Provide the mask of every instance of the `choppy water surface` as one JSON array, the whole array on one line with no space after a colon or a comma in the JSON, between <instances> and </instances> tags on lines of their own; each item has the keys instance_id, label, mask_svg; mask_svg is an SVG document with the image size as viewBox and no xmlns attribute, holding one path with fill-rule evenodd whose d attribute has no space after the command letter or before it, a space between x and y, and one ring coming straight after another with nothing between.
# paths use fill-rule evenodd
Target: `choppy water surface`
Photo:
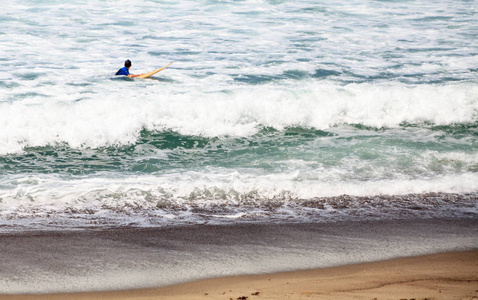
<instances>
[{"instance_id":1,"label":"choppy water surface","mask_svg":"<svg viewBox=\"0 0 478 300\"><path fill-rule=\"evenodd\" d=\"M7 1L0 18L0 224L5 231L39 228L65 228L128 225L142 226L251 221L321 221L421 217L477 217L478 167L478 36L477 7L475 1L168 1L123 2L89 0L85 1ZM118 78L113 75L128 57L133 61L132 73L147 72L174 61L173 65L149 79Z\"/></svg>"}]
</instances>

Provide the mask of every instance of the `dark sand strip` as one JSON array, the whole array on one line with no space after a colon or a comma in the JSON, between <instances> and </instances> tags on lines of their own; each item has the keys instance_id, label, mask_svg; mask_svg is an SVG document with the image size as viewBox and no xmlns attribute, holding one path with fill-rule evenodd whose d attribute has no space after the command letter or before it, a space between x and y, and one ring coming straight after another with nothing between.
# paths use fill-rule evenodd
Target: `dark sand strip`
<instances>
[{"instance_id":1,"label":"dark sand strip","mask_svg":"<svg viewBox=\"0 0 478 300\"><path fill-rule=\"evenodd\" d=\"M197 225L188 227L146 229L124 228L98 231L68 232L43 232L0 235L0 294L77 292L84 291L127 290L166 286L205 279L241 275L275 273L354 264L437 253L462 251L478 249L478 220L471 219L453 220L427 219L429 220L346 222L340 223L296 224L269 225L265 224L246 224L230 226ZM434 280L425 272L421 278ZM399 274L408 274L404 268ZM252 285L259 290L263 286ZM398 281L410 280L406 278Z\"/></svg>"}]
</instances>

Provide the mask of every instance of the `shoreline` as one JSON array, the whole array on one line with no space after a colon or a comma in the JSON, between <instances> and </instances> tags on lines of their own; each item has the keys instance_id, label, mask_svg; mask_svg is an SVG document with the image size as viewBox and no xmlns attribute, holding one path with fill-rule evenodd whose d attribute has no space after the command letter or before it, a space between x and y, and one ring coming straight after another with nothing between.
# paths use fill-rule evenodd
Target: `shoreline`
<instances>
[{"instance_id":1,"label":"shoreline","mask_svg":"<svg viewBox=\"0 0 478 300\"><path fill-rule=\"evenodd\" d=\"M422 219L418 220L393 220L323 223L281 224L242 224L223 226L211 225L159 228L120 228L89 231L26 232L18 234L0 234L0 293L5 295L44 294L80 295L84 292L121 291L117 293L148 291L152 288L166 289L208 280L220 281L224 278L257 278L263 274L304 274L308 272L299 270L327 270L331 268L348 268L355 265L386 261L402 257L419 257L430 254L478 250L478 219Z\"/></svg>"},{"instance_id":2,"label":"shoreline","mask_svg":"<svg viewBox=\"0 0 478 300\"><path fill-rule=\"evenodd\" d=\"M159 288L124 290L96 292L20 295L0 295L0 300L61 299L81 300L86 299L102 300L115 299L125 300L134 299L198 299L307 299L436 299L460 299L467 300L478 299L478 249L470 251L460 252L450 252L372 262L327 268L257 275L250 275L223 277L202 280Z\"/></svg>"}]
</instances>

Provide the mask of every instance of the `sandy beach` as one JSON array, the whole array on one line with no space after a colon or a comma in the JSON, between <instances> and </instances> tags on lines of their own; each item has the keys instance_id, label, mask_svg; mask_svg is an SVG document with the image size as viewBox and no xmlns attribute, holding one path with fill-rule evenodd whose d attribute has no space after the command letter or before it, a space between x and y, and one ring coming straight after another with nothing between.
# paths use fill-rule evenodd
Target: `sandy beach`
<instances>
[{"instance_id":1,"label":"sandy beach","mask_svg":"<svg viewBox=\"0 0 478 300\"><path fill-rule=\"evenodd\" d=\"M406 220L295 224L248 224L229 226L191 226L171 228L119 228L107 230L28 232L0 235L0 299L239 299L333 299L476 299L478 287L478 268L477 221L473 219L451 220L430 219L426 220Z\"/></svg>"},{"instance_id":2,"label":"sandy beach","mask_svg":"<svg viewBox=\"0 0 478 300\"><path fill-rule=\"evenodd\" d=\"M105 292L35 295L6 295L0 296L1 300L40 299L70 299L74 300L85 299L201 299L360 299L469 299L478 299L478 251L469 251L438 254L337 267L302 271L258 275L236 276L204 280L161 288Z\"/></svg>"}]
</instances>

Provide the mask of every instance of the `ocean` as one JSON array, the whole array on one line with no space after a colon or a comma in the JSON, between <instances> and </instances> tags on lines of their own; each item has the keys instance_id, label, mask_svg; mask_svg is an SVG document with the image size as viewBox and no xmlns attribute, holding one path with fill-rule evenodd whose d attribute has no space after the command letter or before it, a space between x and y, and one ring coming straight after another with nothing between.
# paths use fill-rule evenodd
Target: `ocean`
<instances>
[{"instance_id":1,"label":"ocean","mask_svg":"<svg viewBox=\"0 0 478 300\"><path fill-rule=\"evenodd\" d=\"M159 286L210 277L323 267L412 255L478 248L478 10L477 1L421 0L285 1L281 0L119 1L95 0L6 0L0 15L0 279L0 293L78 291ZM148 72L174 62L170 67L145 80L114 75L127 58L132 61L131 74Z\"/></svg>"},{"instance_id":2,"label":"ocean","mask_svg":"<svg viewBox=\"0 0 478 300\"><path fill-rule=\"evenodd\" d=\"M475 1L261 1L110 1L90 0L66 1L41 0L37 1L7 1L0 19L0 231L5 232L32 230L61 230L126 226L147 227L248 222L330 222L346 220L446 217L478 218L478 9ZM133 63L130 73L148 72L174 61L170 67L146 80L113 76L127 58Z\"/></svg>"}]
</instances>

